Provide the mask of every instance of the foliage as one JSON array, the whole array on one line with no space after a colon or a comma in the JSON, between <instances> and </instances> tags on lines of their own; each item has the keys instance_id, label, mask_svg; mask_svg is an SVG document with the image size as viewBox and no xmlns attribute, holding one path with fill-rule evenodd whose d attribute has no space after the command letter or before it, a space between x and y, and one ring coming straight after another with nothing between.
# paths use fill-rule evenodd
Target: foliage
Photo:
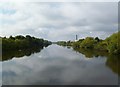
<instances>
[{"instance_id":1,"label":"foliage","mask_svg":"<svg viewBox=\"0 0 120 87\"><path fill-rule=\"evenodd\" d=\"M107 48L107 43L104 41L97 43L94 47L94 49L101 51L108 51Z\"/></svg>"},{"instance_id":2,"label":"foliage","mask_svg":"<svg viewBox=\"0 0 120 87\"><path fill-rule=\"evenodd\" d=\"M110 53L116 54L120 54L120 43L119 45L120 37L120 32L116 33L113 34L109 37L105 39L105 40L107 44L107 48Z\"/></svg>"},{"instance_id":3,"label":"foliage","mask_svg":"<svg viewBox=\"0 0 120 87\"><path fill-rule=\"evenodd\" d=\"M59 45L66 46L66 42L64 41L58 41L57 44Z\"/></svg>"},{"instance_id":4,"label":"foliage","mask_svg":"<svg viewBox=\"0 0 120 87\"><path fill-rule=\"evenodd\" d=\"M3 39L2 37L2 49L3 51L14 50L21 50L28 49L36 47L41 48L45 46L47 46L51 44L51 42L46 40L41 39L33 37L29 36L31 35L26 35L26 37L25 37L21 35L17 36L13 37L11 36L8 38L4 37Z\"/></svg>"},{"instance_id":5,"label":"foliage","mask_svg":"<svg viewBox=\"0 0 120 87\"><path fill-rule=\"evenodd\" d=\"M60 41L56 42L56 44L64 46L72 46L73 42L71 41L66 41L68 42L64 41Z\"/></svg>"},{"instance_id":6,"label":"foliage","mask_svg":"<svg viewBox=\"0 0 120 87\"><path fill-rule=\"evenodd\" d=\"M95 39L91 37L88 37L84 40L83 40L80 46L80 47L85 48L94 48L94 46L96 42L96 40Z\"/></svg>"},{"instance_id":7,"label":"foliage","mask_svg":"<svg viewBox=\"0 0 120 87\"><path fill-rule=\"evenodd\" d=\"M120 42L119 44L120 38L120 31L118 32L113 34L104 40L97 38L99 37L92 38L94 37L87 37L84 39L80 39L77 41L73 42L69 42L69 45L68 42L62 41L57 42L58 45L67 46L69 46L67 45L74 47L72 48L76 49L74 48L79 49L77 48L81 49L79 48L89 49L101 51L105 51L110 53L111 54L120 54Z\"/></svg>"}]
</instances>

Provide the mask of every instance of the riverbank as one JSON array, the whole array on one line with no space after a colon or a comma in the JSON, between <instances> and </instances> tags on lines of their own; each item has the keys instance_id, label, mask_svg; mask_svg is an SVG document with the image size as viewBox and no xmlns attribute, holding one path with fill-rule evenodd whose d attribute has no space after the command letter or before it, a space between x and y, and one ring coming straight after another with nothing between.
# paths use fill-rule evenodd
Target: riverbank
<instances>
[{"instance_id":1,"label":"riverbank","mask_svg":"<svg viewBox=\"0 0 120 87\"><path fill-rule=\"evenodd\" d=\"M114 55L120 54L120 47L119 42L120 40L119 35L120 37L120 32L116 32L118 33L115 33L108 37L104 40L100 39L97 37L95 38L91 37L87 37L84 39L80 39L77 41L66 41L68 42L64 41L60 41L56 42L56 44L64 46L70 46L74 48L75 49L85 49L89 50L102 51L107 52L111 54L116 54Z\"/></svg>"},{"instance_id":2,"label":"riverbank","mask_svg":"<svg viewBox=\"0 0 120 87\"><path fill-rule=\"evenodd\" d=\"M29 35L24 36L20 35L19 35L14 37L12 36L8 37L10 38L5 37L1 37L0 39L3 39L1 40L2 52L3 52L11 50L18 51L29 49L34 48L41 48L46 47L51 44L53 43L47 40L45 40L41 38L32 37Z\"/></svg>"}]
</instances>

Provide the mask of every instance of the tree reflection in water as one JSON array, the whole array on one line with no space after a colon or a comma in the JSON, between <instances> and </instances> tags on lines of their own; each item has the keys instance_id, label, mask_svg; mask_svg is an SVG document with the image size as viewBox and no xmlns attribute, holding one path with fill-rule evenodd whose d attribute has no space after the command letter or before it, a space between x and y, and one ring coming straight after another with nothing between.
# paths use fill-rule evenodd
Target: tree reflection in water
<instances>
[{"instance_id":1,"label":"tree reflection in water","mask_svg":"<svg viewBox=\"0 0 120 87\"><path fill-rule=\"evenodd\" d=\"M96 58L100 56L107 57L106 63L106 67L107 65L112 71L116 73L120 76L120 71L119 66L120 68L120 55L114 55L107 53L109 52L101 51L93 50L80 48L78 49L72 49L76 51L76 52L83 53L81 54L85 55L86 58L92 58L96 57Z\"/></svg>"},{"instance_id":2,"label":"tree reflection in water","mask_svg":"<svg viewBox=\"0 0 120 87\"><path fill-rule=\"evenodd\" d=\"M4 52L6 51L2 52L2 57L0 57L0 60L3 61L9 60L15 57L18 58L20 58L24 56L30 56L32 54L40 52L43 48L44 47L39 48L32 48L23 50L13 51L14 50L10 51Z\"/></svg>"},{"instance_id":3,"label":"tree reflection in water","mask_svg":"<svg viewBox=\"0 0 120 87\"><path fill-rule=\"evenodd\" d=\"M112 71L116 73L120 76L120 68L119 70L120 64L120 55L109 55L106 62L106 65L112 69Z\"/></svg>"},{"instance_id":4,"label":"tree reflection in water","mask_svg":"<svg viewBox=\"0 0 120 87\"><path fill-rule=\"evenodd\" d=\"M107 57L106 63L106 67L107 65L112 71L116 73L120 76L120 69L119 71L120 63L120 58L119 60L120 56L120 55L116 55L108 54L108 52L103 51L99 51L87 49L79 48L81 49L72 49L75 51L83 54L83 56L84 54L86 58L98 58L99 56L106 57ZM43 48L44 47L40 48L33 48L24 50L14 51L13 50L8 52L9 51L5 52L2 52L2 58L0 55L0 61L6 61L11 59L15 57L18 58L20 58L24 56L30 56L32 54L40 52ZM66 47L70 49L72 47Z\"/></svg>"}]
</instances>

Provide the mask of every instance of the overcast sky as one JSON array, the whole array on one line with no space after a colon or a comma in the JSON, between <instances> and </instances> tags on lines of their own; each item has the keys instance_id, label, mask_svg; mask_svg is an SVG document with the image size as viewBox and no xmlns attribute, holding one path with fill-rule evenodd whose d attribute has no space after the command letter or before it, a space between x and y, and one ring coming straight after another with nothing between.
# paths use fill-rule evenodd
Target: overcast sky
<instances>
[{"instance_id":1,"label":"overcast sky","mask_svg":"<svg viewBox=\"0 0 120 87\"><path fill-rule=\"evenodd\" d=\"M21 35L29 35L41 38L47 39L52 41L67 40L74 40L77 33L78 37L79 38L84 38L89 36L102 38L103 39L107 37L113 33L118 31L118 3L116 2L69 2L43 2L18 2L20 3L15 2L11 2L5 3L7 2L4 2L0 3L0 27L1 33L0 31L0 36L7 36L14 35L12 36Z\"/></svg>"}]
</instances>

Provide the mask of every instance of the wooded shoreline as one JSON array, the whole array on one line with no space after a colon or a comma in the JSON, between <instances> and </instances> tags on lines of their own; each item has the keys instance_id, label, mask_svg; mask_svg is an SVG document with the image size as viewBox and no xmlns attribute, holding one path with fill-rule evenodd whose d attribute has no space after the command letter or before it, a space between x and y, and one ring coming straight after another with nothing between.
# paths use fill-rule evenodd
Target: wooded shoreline
<instances>
[{"instance_id":1,"label":"wooded shoreline","mask_svg":"<svg viewBox=\"0 0 120 87\"><path fill-rule=\"evenodd\" d=\"M116 54L114 55L120 54L120 43L119 45L120 37L120 31L116 33L115 33L108 37L104 40L100 39L97 37L95 38L91 37L87 37L84 39L80 39L77 41L60 41L56 42L56 44L64 46L70 46L74 48L75 49L82 49L80 48L94 50L98 51L102 51L107 52L111 54Z\"/></svg>"},{"instance_id":2,"label":"wooded shoreline","mask_svg":"<svg viewBox=\"0 0 120 87\"><path fill-rule=\"evenodd\" d=\"M119 43L120 39L119 35L120 37L120 31L116 33L115 33L108 37L104 40L100 39L97 37L95 38L91 37L87 37L84 39L80 39L77 41L60 41L56 42L56 44L64 46L70 46L74 48L74 49L78 49L82 48L87 49L100 51L104 51L109 53L112 54L120 54L120 45ZM10 38L2 37L0 39L0 43L2 47L2 51L5 52L3 51L14 50L19 50L30 49L35 47L40 48L47 47L47 46L52 44L52 42L47 40L41 39L43 38L38 38L32 37L29 35L24 36L20 35L14 37L12 36L8 37Z\"/></svg>"},{"instance_id":3,"label":"wooded shoreline","mask_svg":"<svg viewBox=\"0 0 120 87\"><path fill-rule=\"evenodd\" d=\"M24 36L20 35L14 37L12 36L8 37L10 38L2 37L1 36L0 40L1 38L0 43L2 46L2 52L12 50L16 51L19 50L23 50L35 48L41 48L46 47L51 44L52 44L52 42L47 40L45 40L41 38L32 37L29 35Z\"/></svg>"}]
</instances>

